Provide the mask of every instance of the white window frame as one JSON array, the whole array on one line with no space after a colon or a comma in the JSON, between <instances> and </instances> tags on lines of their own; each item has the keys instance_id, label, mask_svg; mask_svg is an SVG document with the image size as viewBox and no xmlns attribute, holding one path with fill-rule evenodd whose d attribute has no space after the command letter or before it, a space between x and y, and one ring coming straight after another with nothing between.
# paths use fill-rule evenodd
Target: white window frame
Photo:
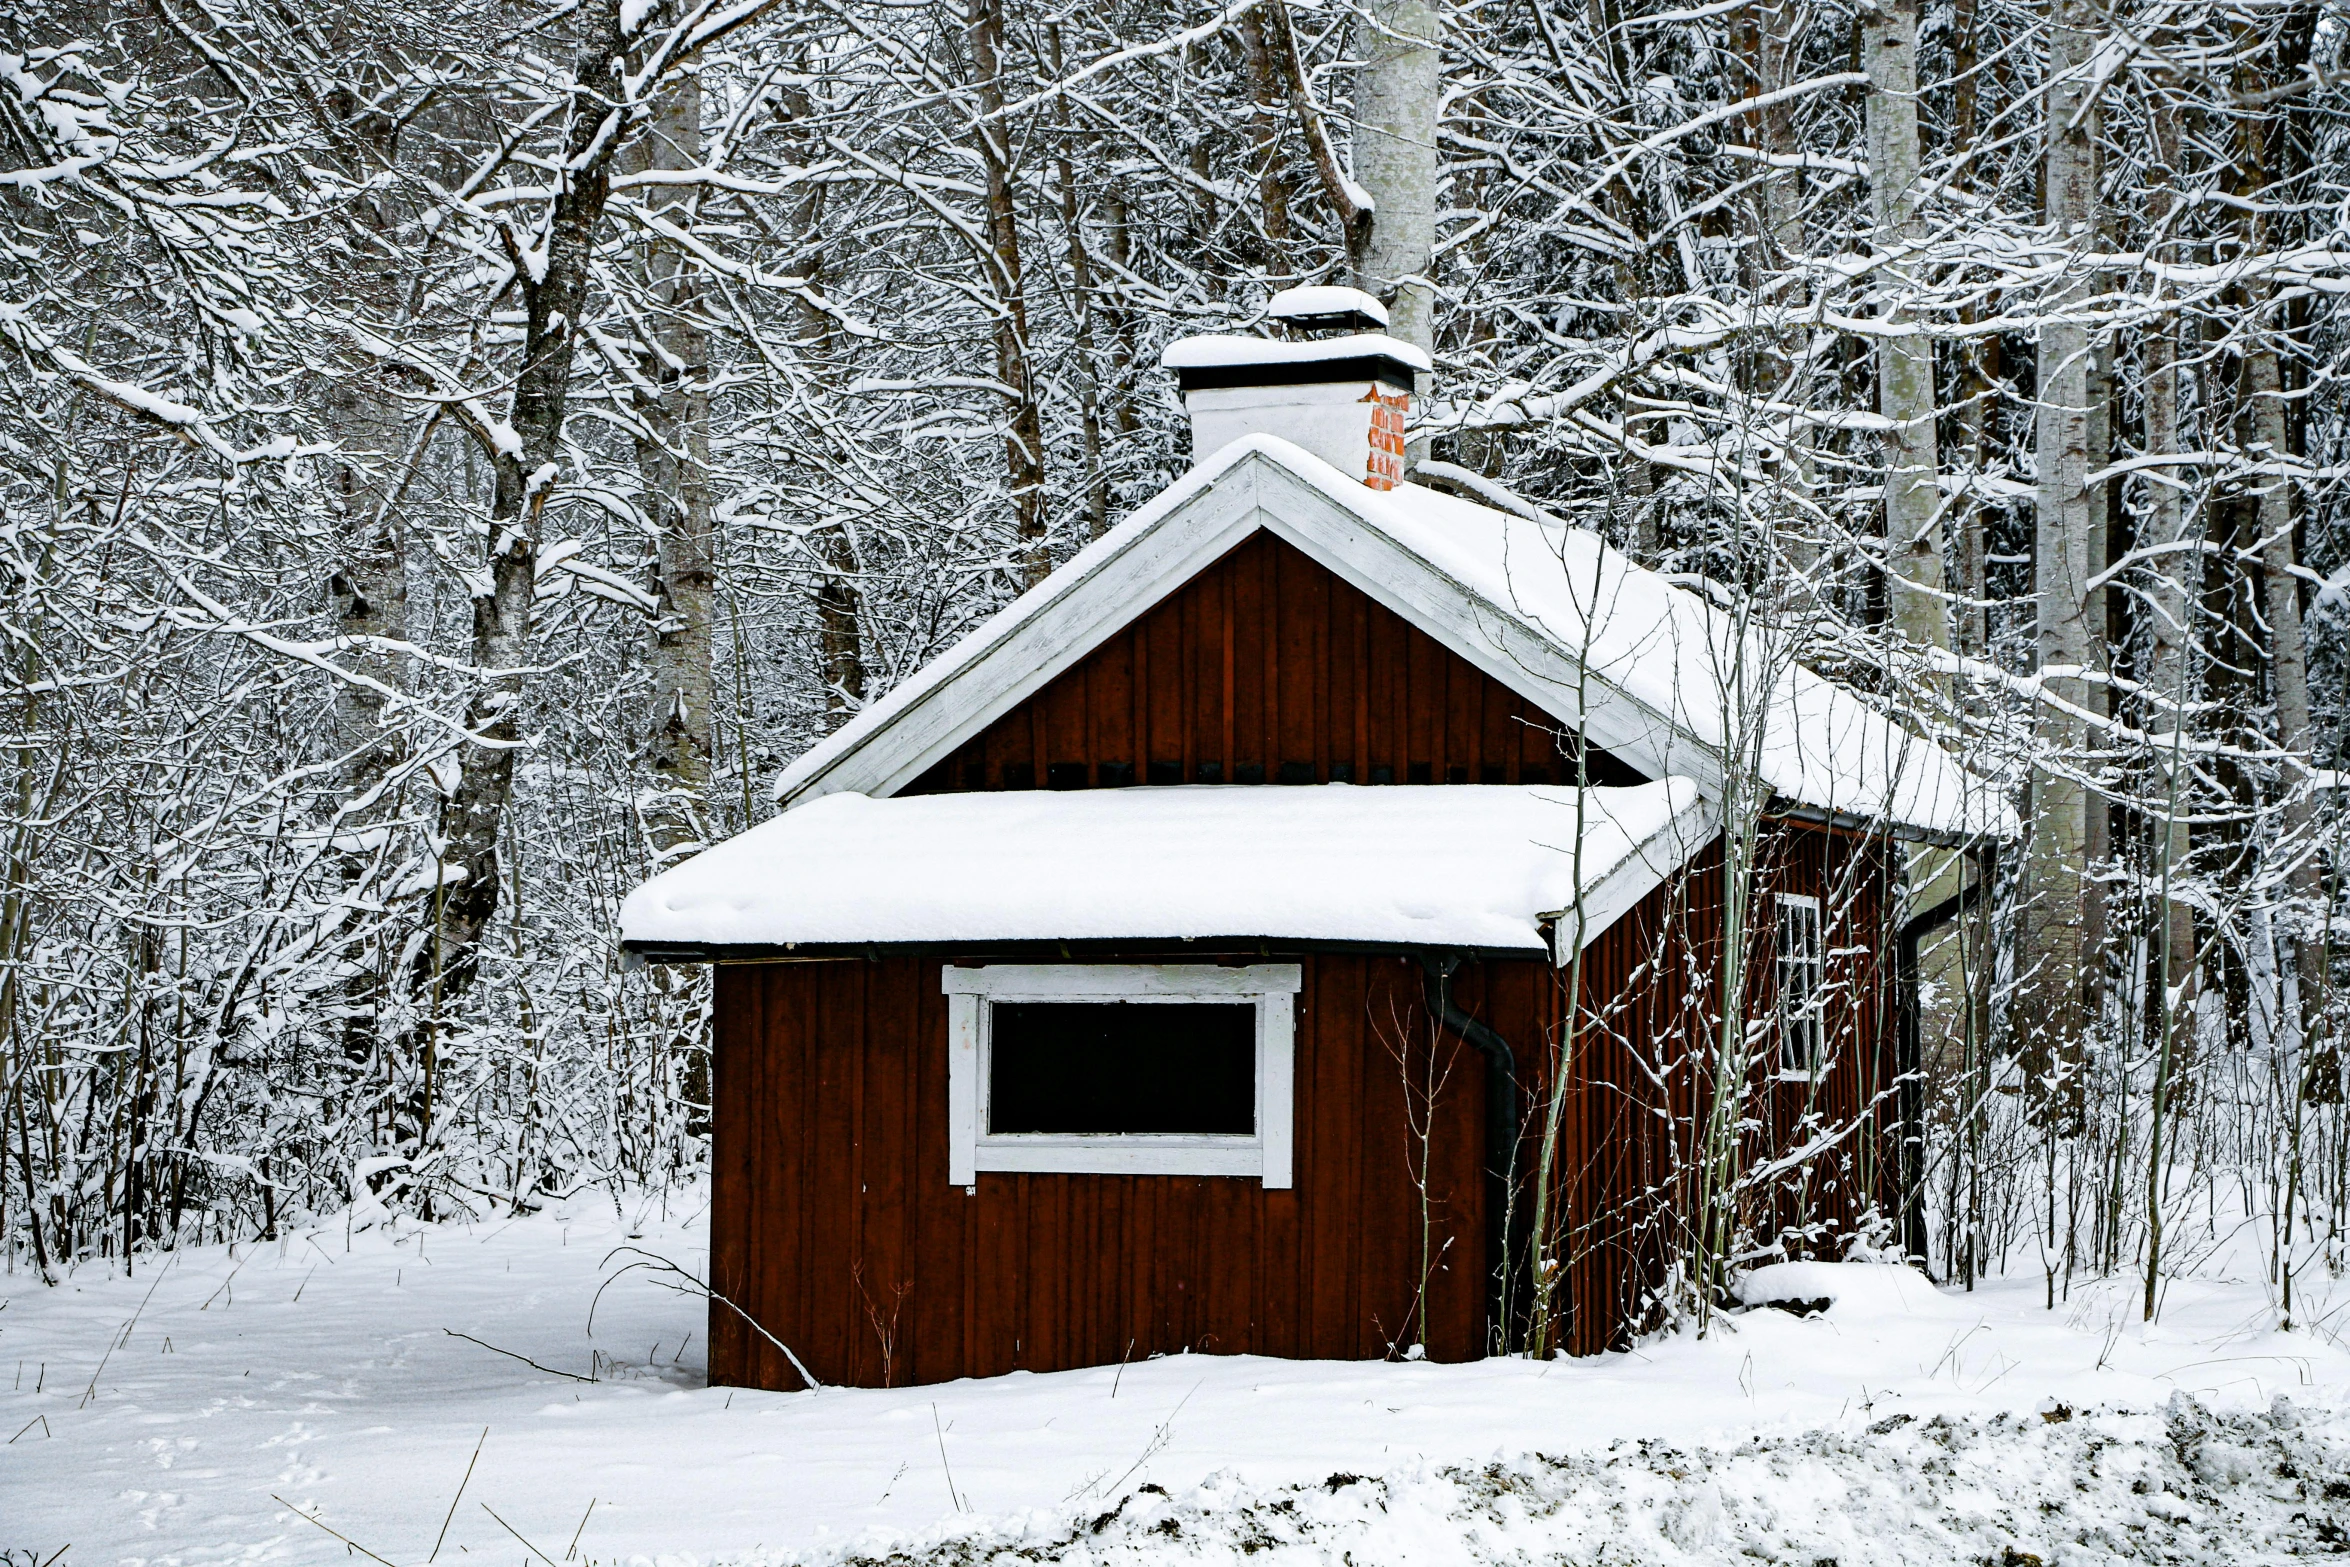
<instances>
[{"instance_id":1,"label":"white window frame","mask_svg":"<svg viewBox=\"0 0 2350 1567\"><path fill-rule=\"evenodd\" d=\"M978 1172L1199 1175L1257 1178L1267 1190L1292 1187L1294 1002L1303 982L1299 964L1267 964L1254 966L1091 964L978 966L944 966L941 984L949 1002L949 1179L957 1186L971 1187ZM1250 1001L1256 1006L1256 1130L1250 1135L1112 1134L997 1134L986 1132L993 1002L1106 1002L1164 1003Z\"/></svg>"},{"instance_id":2,"label":"white window frame","mask_svg":"<svg viewBox=\"0 0 2350 1567\"><path fill-rule=\"evenodd\" d=\"M1820 1079L1826 1070L1827 1041L1825 1025L1826 959L1824 908L1817 896L1781 893L1775 897L1773 926L1777 1072L1780 1079L1811 1082ZM1790 952L1788 912L1792 909L1808 910L1812 948L1807 954ZM1811 982L1801 1015L1789 1006L1789 977L1792 969L1808 968ZM1794 1032L1799 1025L1809 1032L1808 1060L1798 1063L1790 1046Z\"/></svg>"}]
</instances>

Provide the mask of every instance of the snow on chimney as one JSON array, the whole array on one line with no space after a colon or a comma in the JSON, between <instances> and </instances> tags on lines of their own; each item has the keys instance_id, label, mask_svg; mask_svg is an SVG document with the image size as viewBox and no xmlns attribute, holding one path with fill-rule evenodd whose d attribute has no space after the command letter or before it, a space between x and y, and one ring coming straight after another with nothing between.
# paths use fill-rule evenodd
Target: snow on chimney
<instances>
[{"instance_id":1,"label":"snow on chimney","mask_svg":"<svg viewBox=\"0 0 2350 1567\"><path fill-rule=\"evenodd\" d=\"M1296 444L1374 489L1392 489L1403 480L1405 443L1415 375L1432 369L1424 351L1376 330L1387 325L1387 311L1373 296L1347 287L1303 287L1276 294L1267 311L1294 334L1288 339L1212 335L1179 340L1164 352L1161 365L1176 370L1190 420L1195 463L1245 435L1270 434Z\"/></svg>"}]
</instances>

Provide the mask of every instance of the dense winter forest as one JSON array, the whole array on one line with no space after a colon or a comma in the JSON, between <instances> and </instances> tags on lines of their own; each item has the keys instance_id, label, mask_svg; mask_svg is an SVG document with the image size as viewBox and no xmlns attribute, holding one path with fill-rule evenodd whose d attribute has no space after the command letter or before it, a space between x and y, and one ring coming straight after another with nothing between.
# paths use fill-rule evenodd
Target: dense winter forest
<instances>
[{"instance_id":1,"label":"dense winter forest","mask_svg":"<svg viewBox=\"0 0 2350 1567\"><path fill-rule=\"evenodd\" d=\"M778 768L1176 476L1190 452L1160 349L1180 334L1255 330L1270 292L1300 282L1361 282L1437 360L1416 448L1443 480L1526 497L1729 604L2002 782L2027 838L1980 857L1990 894L1936 939L1919 1153L1933 1271L2144 1272L2186 1268L2223 1232L2255 1231L2285 1317L2298 1273L2350 1266L2350 1097L2339 1036L2341 767L2350 649L2350 15L2335 1L1856 0L1235 0L1229 5L876 0L120 0L18 9L0 28L0 705L12 760L0 830L0 1222L12 1269L246 1235L358 1200L426 1210L691 1175L704 1156L706 977L624 969L612 937L616 900L650 872L765 816ZM1763 1249L1745 1172L1710 1184L1717 1252ZM1961 873L1919 859L1915 902Z\"/></svg>"}]
</instances>

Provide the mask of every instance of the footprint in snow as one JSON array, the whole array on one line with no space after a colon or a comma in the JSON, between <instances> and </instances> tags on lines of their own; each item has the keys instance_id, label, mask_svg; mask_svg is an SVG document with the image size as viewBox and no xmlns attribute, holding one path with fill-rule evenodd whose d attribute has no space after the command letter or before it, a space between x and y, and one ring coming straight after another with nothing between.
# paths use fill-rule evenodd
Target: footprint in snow
<instances>
[{"instance_id":1,"label":"footprint in snow","mask_svg":"<svg viewBox=\"0 0 2350 1567\"><path fill-rule=\"evenodd\" d=\"M183 1505L184 1498L180 1493L131 1490L119 1493L121 1500L127 1504L142 1527L151 1531L160 1530L166 1515L175 1511Z\"/></svg>"}]
</instances>

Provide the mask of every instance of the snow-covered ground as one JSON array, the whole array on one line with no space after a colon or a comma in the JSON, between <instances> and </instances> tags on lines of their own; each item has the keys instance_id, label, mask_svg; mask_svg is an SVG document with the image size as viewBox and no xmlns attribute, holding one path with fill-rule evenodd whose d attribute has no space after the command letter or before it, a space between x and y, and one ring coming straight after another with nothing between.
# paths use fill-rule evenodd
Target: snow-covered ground
<instances>
[{"instance_id":1,"label":"snow-covered ground","mask_svg":"<svg viewBox=\"0 0 2350 1567\"><path fill-rule=\"evenodd\" d=\"M925 1541L949 1561L976 1562L1005 1547L1078 1561L1272 1554L1332 1563L1513 1560L2078 1561L2132 1556L2154 1538L2177 1560L2264 1560L2292 1551L2350 1551L2350 1355L2340 1331L2279 1335L2259 1281L2178 1280L2152 1330L2124 1285L2083 1288L2050 1313L2034 1280L1951 1294L1889 1269L1788 1284L1844 1297L1822 1317L1758 1309L1713 1335L1591 1360L1442 1367L1182 1356L1108 1369L899 1390L773 1394L703 1388L702 1304L625 1265L652 1256L700 1267L701 1195L581 1197L527 1220L349 1231L340 1223L263 1245L190 1251L128 1279L89 1268L55 1289L18 1276L0 1287L0 1561L75 1564L363 1561L338 1536L381 1561L622 1561L873 1555Z\"/></svg>"}]
</instances>

